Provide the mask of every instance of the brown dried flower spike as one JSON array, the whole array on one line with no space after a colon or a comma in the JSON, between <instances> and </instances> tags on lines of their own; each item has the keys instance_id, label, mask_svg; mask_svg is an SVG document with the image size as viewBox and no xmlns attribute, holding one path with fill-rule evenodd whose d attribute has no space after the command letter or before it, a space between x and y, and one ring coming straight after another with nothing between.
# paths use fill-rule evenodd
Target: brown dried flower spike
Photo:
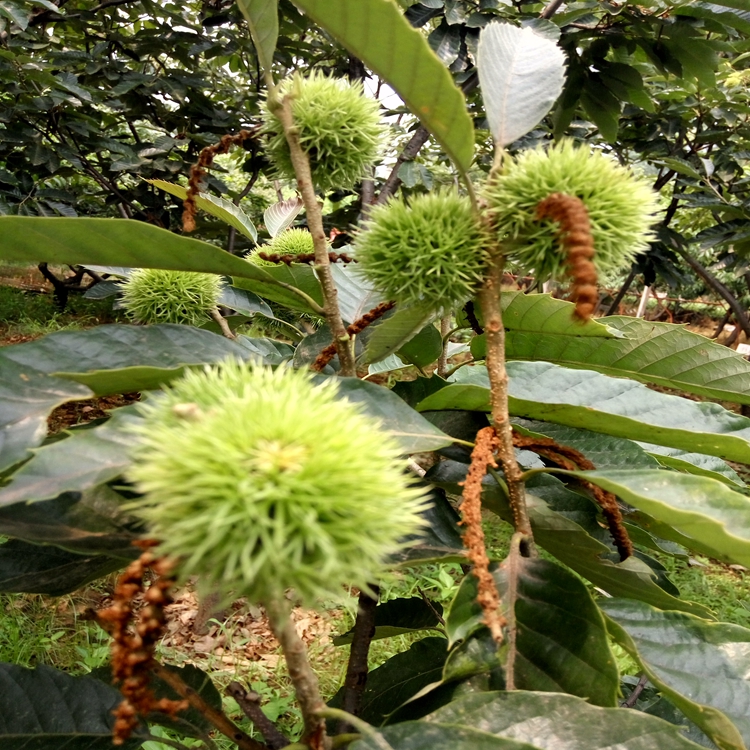
<instances>
[{"instance_id":1,"label":"brown dried flower spike","mask_svg":"<svg viewBox=\"0 0 750 750\"><path fill-rule=\"evenodd\" d=\"M112 647L112 667L113 677L124 697L115 711L116 720L113 731L113 745L122 745L130 736L138 723L138 717L156 711L173 716L188 707L188 702L156 698L149 687L150 671L156 644L161 637L165 619L163 607L171 601L167 592L174 580L168 576L172 565L166 558L156 558L147 548L137 561L132 562L118 580L112 606L98 613L98 619L103 622L113 638ZM134 598L143 591L143 576L149 567L159 576L144 593L145 606L141 609L134 632L129 628L134 615L133 606ZM139 546L154 546L155 542L141 542Z\"/></svg>"},{"instance_id":2,"label":"brown dried flower spike","mask_svg":"<svg viewBox=\"0 0 750 750\"><path fill-rule=\"evenodd\" d=\"M572 289L571 300L576 303L575 315L584 322L590 318L598 302L597 279L597 272L592 260L595 252L588 213L585 204L579 198L561 193L554 193L539 203L536 210L536 219L551 219L559 224L558 234L567 252L567 267L572 280Z\"/></svg>"},{"instance_id":3,"label":"brown dried flower spike","mask_svg":"<svg viewBox=\"0 0 750 750\"><path fill-rule=\"evenodd\" d=\"M481 519L481 498L482 480L487 472L488 466L497 467L494 455L499 443L494 427L489 426L478 431L475 440L475 445L471 455L471 462L466 479L463 484L463 501L459 509L463 517L461 523L466 529L463 539L467 554L474 567L473 572L478 580L477 602L484 612L484 621L497 644L503 639L502 628L507 622L499 612L500 598L494 579L489 570L489 560L486 550Z\"/></svg>"}]
</instances>

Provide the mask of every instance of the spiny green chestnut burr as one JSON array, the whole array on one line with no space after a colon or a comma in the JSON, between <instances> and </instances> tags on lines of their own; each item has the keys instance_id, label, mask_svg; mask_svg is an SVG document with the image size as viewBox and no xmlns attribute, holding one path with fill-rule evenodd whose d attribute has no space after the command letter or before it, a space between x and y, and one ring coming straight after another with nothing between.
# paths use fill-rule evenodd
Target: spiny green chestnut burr
<instances>
[{"instance_id":1,"label":"spiny green chestnut burr","mask_svg":"<svg viewBox=\"0 0 750 750\"><path fill-rule=\"evenodd\" d=\"M218 275L157 269L135 269L123 285L122 294L122 303L128 317L136 322L146 324L167 323L199 325L207 321L210 313L217 305L221 292L221 279Z\"/></svg>"},{"instance_id":2,"label":"spiny green chestnut burr","mask_svg":"<svg viewBox=\"0 0 750 750\"><path fill-rule=\"evenodd\" d=\"M181 577L197 575L200 584L225 598L244 596L260 602L279 599L291 588L297 600L311 606L320 598L340 598L347 584L363 588L378 578L387 556L401 549L403 536L418 533L423 526L424 490L415 487L407 476L399 445L355 404L337 396L337 381L315 382L306 371L250 365L231 360L216 366L190 371L163 395L141 405L143 423L135 428L139 439L128 476L143 495L129 506L147 524L149 536L161 540L160 552L179 558Z\"/></svg>"},{"instance_id":3,"label":"spiny green chestnut burr","mask_svg":"<svg viewBox=\"0 0 750 750\"><path fill-rule=\"evenodd\" d=\"M445 310L472 297L481 279L486 260L483 232L468 200L450 190L412 197L408 205L397 199L373 209L363 231L355 238L354 251L360 268L372 284L387 298L400 304L426 303Z\"/></svg>"},{"instance_id":4,"label":"spiny green chestnut burr","mask_svg":"<svg viewBox=\"0 0 750 750\"><path fill-rule=\"evenodd\" d=\"M385 138L386 126L381 122L378 102L365 95L362 84L331 77L313 70L307 77L297 73L279 85L278 98L290 97L292 115L302 149L308 156L315 186L320 191L353 187L377 161ZM267 103L263 130L268 134L267 146L270 158L282 176L294 180L295 176L288 144L281 123Z\"/></svg>"},{"instance_id":5,"label":"spiny green chestnut burr","mask_svg":"<svg viewBox=\"0 0 750 750\"><path fill-rule=\"evenodd\" d=\"M554 146L529 150L507 160L503 172L486 188L486 199L493 213L499 241L510 262L523 272L533 271L540 281L565 276L567 257L554 221L537 219L537 205L552 194L560 193L579 198L587 208L595 250L593 261L599 273L605 273L628 266L637 254L646 250L653 235L651 231L658 205L658 197L646 182L599 151L565 140Z\"/></svg>"}]
</instances>

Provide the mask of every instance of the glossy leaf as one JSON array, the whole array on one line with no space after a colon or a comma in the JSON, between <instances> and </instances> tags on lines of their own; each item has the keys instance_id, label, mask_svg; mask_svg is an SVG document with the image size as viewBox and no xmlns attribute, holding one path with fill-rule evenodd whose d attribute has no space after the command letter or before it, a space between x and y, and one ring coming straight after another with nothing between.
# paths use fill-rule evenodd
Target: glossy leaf
<instances>
[{"instance_id":1,"label":"glossy leaf","mask_svg":"<svg viewBox=\"0 0 750 750\"><path fill-rule=\"evenodd\" d=\"M42 261L57 264L72 264L153 268L211 273L250 279L268 283L270 278L263 268L230 254L209 243L186 236L182 236L141 221L103 218L57 218L0 216L0 232L3 237L3 260L35 263Z\"/></svg>"},{"instance_id":2,"label":"glossy leaf","mask_svg":"<svg viewBox=\"0 0 750 750\"><path fill-rule=\"evenodd\" d=\"M447 641L440 637L429 637L417 641L406 651L391 657L383 664L369 673L361 705L360 718L375 726L383 725L390 714L428 685L440 681L447 654ZM341 691L329 703L336 707L341 699Z\"/></svg>"},{"instance_id":3,"label":"glossy leaf","mask_svg":"<svg viewBox=\"0 0 750 750\"><path fill-rule=\"evenodd\" d=\"M515 610L517 633L516 637L515 676L518 689L564 692L586 698L595 705L614 706L619 683L617 667L609 646L604 620L585 586L580 579L560 566L545 560L522 558L519 564ZM482 612L476 602L477 580L472 574L464 579L446 617L446 630L455 640L457 631L463 630L468 638L479 628L484 629ZM503 601L507 601L507 570L498 566L493 573ZM456 621L466 618L462 623Z\"/></svg>"},{"instance_id":4,"label":"glossy leaf","mask_svg":"<svg viewBox=\"0 0 750 750\"><path fill-rule=\"evenodd\" d=\"M636 382L608 377L592 371L569 369L543 362L509 362L508 366L509 382L509 407L511 415L526 417L586 429L632 440L646 441L690 451L697 451L741 462L750 461L750 419L738 415L712 403L700 403L653 391ZM458 381L431 395L418 404L418 410L461 409L489 411L489 392L486 368L474 366L458 370L454 377Z\"/></svg>"},{"instance_id":5,"label":"glossy leaf","mask_svg":"<svg viewBox=\"0 0 750 750\"><path fill-rule=\"evenodd\" d=\"M687 451L641 442L641 447L661 465L680 471L709 477L723 482L736 489L746 487L745 483L736 471L724 461L716 457L694 452Z\"/></svg>"},{"instance_id":6,"label":"glossy leaf","mask_svg":"<svg viewBox=\"0 0 750 750\"><path fill-rule=\"evenodd\" d=\"M529 515L536 542L562 562L595 585L614 596L640 599L662 608L686 611L705 617L711 617L710 611L701 605L679 599L660 586L658 572L641 558L633 556L620 563L609 535L598 523L596 506L587 498L568 489L558 480L548 475L538 475L528 484L527 501ZM428 472L427 479L451 493L460 494L461 489L458 483L466 479L467 465L453 461L443 461ZM512 514L505 494L493 478L487 476L483 484L482 500L483 506L512 524ZM465 636L452 633L449 619L447 633L451 640Z\"/></svg>"},{"instance_id":7,"label":"glossy leaf","mask_svg":"<svg viewBox=\"0 0 750 750\"><path fill-rule=\"evenodd\" d=\"M0 544L0 593L25 593L44 594L50 596L61 596L72 592L92 581L107 575L125 566L127 562L122 559L108 557L76 554L51 545L39 546L15 539Z\"/></svg>"},{"instance_id":8,"label":"glossy leaf","mask_svg":"<svg viewBox=\"0 0 750 750\"><path fill-rule=\"evenodd\" d=\"M337 287L337 298L342 317L345 321L352 323L377 306L383 300L381 295L373 289L369 283L359 271L356 264L331 264L331 272ZM365 330L368 334L372 330L369 328Z\"/></svg>"},{"instance_id":9,"label":"glossy leaf","mask_svg":"<svg viewBox=\"0 0 750 750\"><path fill-rule=\"evenodd\" d=\"M12 475L10 482L0 489L0 507L20 502L47 500L69 491L82 491L107 482L119 476L130 463L128 452L134 438L127 431L127 426L139 420L130 406L114 412L113 416L104 425L91 429L78 429L66 438L36 449L31 459Z\"/></svg>"},{"instance_id":10,"label":"glossy leaf","mask_svg":"<svg viewBox=\"0 0 750 750\"><path fill-rule=\"evenodd\" d=\"M266 302L256 295L246 290L236 288L232 286L224 286L221 292L219 303L236 311L250 315L258 313L269 316L273 316L273 312Z\"/></svg>"},{"instance_id":11,"label":"glossy leaf","mask_svg":"<svg viewBox=\"0 0 750 750\"><path fill-rule=\"evenodd\" d=\"M434 723L428 724L424 722L411 721L401 723L382 729L380 733L392 750L454 750L468 748L475 750L537 750L534 746L509 739L494 736L488 733L469 727ZM375 738L366 737L350 745L351 750L383 750L384 745Z\"/></svg>"},{"instance_id":12,"label":"glossy leaf","mask_svg":"<svg viewBox=\"0 0 750 750\"><path fill-rule=\"evenodd\" d=\"M561 49L554 41L537 34L529 27L519 28L507 23L490 23L481 31L477 55L477 66L486 113L494 139L500 147L505 147L526 134L543 119L563 90L565 58Z\"/></svg>"},{"instance_id":13,"label":"glossy leaf","mask_svg":"<svg viewBox=\"0 0 750 750\"><path fill-rule=\"evenodd\" d=\"M435 316L434 309L430 306L415 305L402 308L397 308L394 314L373 326L369 334L367 346L364 355L364 360L368 363L378 362L399 351L413 339Z\"/></svg>"},{"instance_id":14,"label":"glossy leaf","mask_svg":"<svg viewBox=\"0 0 750 750\"><path fill-rule=\"evenodd\" d=\"M463 95L455 85L449 72L430 49L423 35L409 25L396 4L388 0L358 0L354 4L346 0L294 0L295 4L350 51L364 62L367 67L393 87L409 108L435 137L460 169L465 172L471 164L474 146L474 129Z\"/></svg>"},{"instance_id":15,"label":"glossy leaf","mask_svg":"<svg viewBox=\"0 0 750 750\"><path fill-rule=\"evenodd\" d=\"M268 207L264 212L264 222L268 233L273 238L288 228L305 205L299 195L295 197L275 203ZM247 2L251 1L256 3L263 2L270 4L269 0L243 0Z\"/></svg>"},{"instance_id":16,"label":"glossy leaf","mask_svg":"<svg viewBox=\"0 0 750 750\"><path fill-rule=\"evenodd\" d=\"M279 32L278 13L278 0L237 0L237 4L247 21L261 66L265 71L270 72L273 65L273 58Z\"/></svg>"},{"instance_id":17,"label":"glossy leaf","mask_svg":"<svg viewBox=\"0 0 750 750\"><path fill-rule=\"evenodd\" d=\"M643 603L614 599L601 602L601 607L609 621L609 628L615 640L639 662L652 683L667 695L670 700L723 750L743 750L750 741L750 630L735 625L708 622L680 612L665 612L654 609Z\"/></svg>"},{"instance_id":18,"label":"glossy leaf","mask_svg":"<svg viewBox=\"0 0 750 750\"><path fill-rule=\"evenodd\" d=\"M750 498L731 489L724 483L710 478L659 470L612 470L606 471L571 472L615 494L628 503L680 532L691 539L693 548L718 559L750 566Z\"/></svg>"},{"instance_id":19,"label":"glossy leaf","mask_svg":"<svg viewBox=\"0 0 750 750\"><path fill-rule=\"evenodd\" d=\"M451 439L417 412L406 406L402 400L385 388L356 378L338 378L339 394L350 401L361 404L368 415L379 420L383 428L389 432L400 442L405 453L412 453L433 450L451 443Z\"/></svg>"},{"instance_id":20,"label":"glossy leaf","mask_svg":"<svg viewBox=\"0 0 750 750\"><path fill-rule=\"evenodd\" d=\"M28 457L30 449L40 444L47 434L47 416L56 407L68 401L90 398L93 394L88 387L42 373L7 358L6 353L17 347L5 346L0 352L0 471L6 469Z\"/></svg>"},{"instance_id":21,"label":"glossy leaf","mask_svg":"<svg viewBox=\"0 0 750 750\"><path fill-rule=\"evenodd\" d=\"M45 750L49 748L64 748L68 750L111 750L114 719L113 711L123 698L118 690L90 677L73 677L53 668L41 665L33 670L10 664L0 664L0 746L5 750ZM137 735L120 746L125 750L136 750L144 740Z\"/></svg>"},{"instance_id":22,"label":"glossy leaf","mask_svg":"<svg viewBox=\"0 0 750 750\"><path fill-rule=\"evenodd\" d=\"M195 197L196 206L207 213L220 219L257 244L258 235L255 227L249 216L240 208L231 202L219 196L214 196L207 193L198 193ZM164 191L183 200L187 197L187 189L177 184L158 179L146 181ZM241 4L242 0L238 0Z\"/></svg>"},{"instance_id":23,"label":"glossy leaf","mask_svg":"<svg viewBox=\"0 0 750 750\"><path fill-rule=\"evenodd\" d=\"M270 285L264 280L233 276L233 286L251 291L264 298L283 305L299 312L317 314L308 301L289 289L291 287L301 291L319 305L323 303L322 294L319 283L311 266L306 264L293 264L289 266L282 264L274 266L262 266L263 270L266 275L279 283L275 286ZM250 265L255 265L247 261L241 261Z\"/></svg>"},{"instance_id":24,"label":"glossy leaf","mask_svg":"<svg viewBox=\"0 0 750 750\"><path fill-rule=\"evenodd\" d=\"M427 629L437 628L440 624L440 618L443 609L439 602L430 602L418 597L411 597L391 600L378 605L375 610L374 619L375 632L372 638L376 640ZM334 645L338 646L352 643L353 629L333 639Z\"/></svg>"},{"instance_id":25,"label":"glossy leaf","mask_svg":"<svg viewBox=\"0 0 750 750\"><path fill-rule=\"evenodd\" d=\"M506 352L509 359L546 361L570 367L594 370L603 374L622 377L682 390L711 398L750 404L750 362L732 350L678 325L646 321L637 318L617 316L599 319L600 323L621 334L625 338L567 337L557 335L557 331L541 329L534 322L523 330L506 321L508 331ZM484 335L472 340L472 352L477 359L483 359L485 351Z\"/></svg>"},{"instance_id":26,"label":"glossy leaf","mask_svg":"<svg viewBox=\"0 0 750 750\"><path fill-rule=\"evenodd\" d=\"M597 707L582 699L571 695L545 692L489 692L463 696L426 717L426 721L444 724L469 726L502 737L532 744L541 750L559 750L564 747L579 750L609 750L614 747L630 750L694 750L699 746L685 738L679 727L641 712L626 709Z\"/></svg>"},{"instance_id":27,"label":"glossy leaf","mask_svg":"<svg viewBox=\"0 0 750 750\"><path fill-rule=\"evenodd\" d=\"M33 378L46 374L46 381L54 382L61 378L89 387L97 396L117 394L158 388L182 374L187 366L214 363L231 356L244 360L259 355L241 344L204 330L180 325L133 326L115 324L77 331L60 331L31 342L5 347L0 350L0 382L13 382L23 375ZM91 392L78 386L78 398L90 396Z\"/></svg>"},{"instance_id":28,"label":"glossy leaf","mask_svg":"<svg viewBox=\"0 0 750 750\"><path fill-rule=\"evenodd\" d=\"M0 508L0 534L39 544L52 544L76 553L90 555L97 554L120 558L128 562L137 557L140 552L131 544L140 535L141 529L122 512L123 498L105 485L86 491L65 493L52 500L29 503L22 502Z\"/></svg>"}]
</instances>

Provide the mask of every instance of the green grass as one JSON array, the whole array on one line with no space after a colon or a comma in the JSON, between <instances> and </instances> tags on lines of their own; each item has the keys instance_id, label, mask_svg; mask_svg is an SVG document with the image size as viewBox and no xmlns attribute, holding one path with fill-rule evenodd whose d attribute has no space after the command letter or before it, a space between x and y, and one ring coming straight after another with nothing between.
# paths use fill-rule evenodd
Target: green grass
<instances>
[{"instance_id":1,"label":"green grass","mask_svg":"<svg viewBox=\"0 0 750 750\"><path fill-rule=\"evenodd\" d=\"M56 304L52 294L32 292L0 284L0 328L4 335L38 336L64 329L81 329L104 323L116 322L123 319L122 314L112 310L113 298L101 300L92 300L84 298L82 294L71 294L65 310L61 312Z\"/></svg>"}]
</instances>

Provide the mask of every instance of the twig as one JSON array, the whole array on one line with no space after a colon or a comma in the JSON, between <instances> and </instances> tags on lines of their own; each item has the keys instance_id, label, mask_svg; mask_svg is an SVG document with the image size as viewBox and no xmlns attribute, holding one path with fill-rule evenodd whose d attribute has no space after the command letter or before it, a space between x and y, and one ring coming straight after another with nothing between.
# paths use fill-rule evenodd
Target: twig
<instances>
[{"instance_id":1,"label":"twig","mask_svg":"<svg viewBox=\"0 0 750 750\"><path fill-rule=\"evenodd\" d=\"M327 737L325 722L322 712L326 707L320 693L319 681L308 660L306 647L299 635L291 619L288 609L283 602L269 601L265 605L271 628L283 651L304 722L303 741L308 743L313 750L329 750L331 740Z\"/></svg>"},{"instance_id":2,"label":"twig","mask_svg":"<svg viewBox=\"0 0 750 750\"><path fill-rule=\"evenodd\" d=\"M647 684L649 679L645 673L640 676L639 681L627 699L620 704L620 707L627 708L634 708L638 698Z\"/></svg>"},{"instance_id":3,"label":"twig","mask_svg":"<svg viewBox=\"0 0 750 750\"><path fill-rule=\"evenodd\" d=\"M260 705L260 696L252 691L248 692L239 682L232 681L226 689L227 694L235 699L243 712L249 718L262 734L270 750L279 750L290 744L290 740L282 734L275 725L264 713Z\"/></svg>"},{"instance_id":4,"label":"twig","mask_svg":"<svg viewBox=\"0 0 750 750\"><path fill-rule=\"evenodd\" d=\"M540 14L540 18L545 19L549 19L555 14L562 4L563 4L564 0L552 0L548 4L543 10Z\"/></svg>"},{"instance_id":5,"label":"twig","mask_svg":"<svg viewBox=\"0 0 750 750\"><path fill-rule=\"evenodd\" d=\"M440 325L440 331L442 339L442 347L440 356L438 360L437 370L437 374L441 377L445 378L447 369L448 359L448 349L451 319L449 315L441 318Z\"/></svg>"},{"instance_id":6,"label":"twig","mask_svg":"<svg viewBox=\"0 0 750 750\"><path fill-rule=\"evenodd\" d=\"M515 606L517 599L517 585L520 572L521 560L521 547L526 541L522 533L516 532L511 539L509 554L503 564L506 574L507 585L505 595L505 606L508 637L508 645L505 668L505 690L515 690L515 660L517 652L516 642L517 638L517 627L515 611Z\"/></svg>"},{"instance_id":7,"label":"twig","mask_svg":"<svg viewBox=\"0 0 750 750\"><path fill-rule=\"evenodd\" d=\"M356 336L368 326L395 306L395 302L390 301L381 303L350 325L346 329L349 336ZM334 357L337 351L335 341L324 348L316 358L310 367L315 371L320 372Z\"/></svg>"},{"instance_id":8,"label":"twig","mask_svg":"<svg viewBox=\"0 0 750 750\"><path fill-rule=\"evenodd\" d=\"M636 267L633 266L605 315L607 316L612 315L617 313L620 304L622 300L627 293L635 278L636 274Z\"/></svg>"},{"instance_id":9,"label":"twig","mask_svg":"<svg viewBox=\"0 0 750 750\"><path fill-rule=\"evenodd\" d=\"M526 506L524 484L521 470L515 458L508 406L508 379L505 364L505 333L502 321L500 305L500 295L502 279L502 257L496 248L479 294L479 300L483 315L486 340L486 362L490 385L491 417L499 440L498 455L508 487L509 499L513 515L515 530L526 536L526 551L529 556L535 554L532 531Z\"/></svg>"},{"instance_id":10,"label":"twig","mask_svg":"<svg viewBox=\"0 0 750 750\"><path fill-rule=\"evenodd\" d=\"M236 335L231 330L225 318L221 314L219 310L215 307L210 312L211 317L219 326L223 335L230 340L236 340Z\"/></svg>"},{"instance_id":11,"label":"twig","mask_svg":"<svg viewBox=\"0 0 750 750\"><path fill-rule=\"evenodd\" d=\"M328 243L323 226L321 208L314 190L309 160L300 143L299 134L294 124L290 95L285 95L281 102L273 89L269 88L268 105L281 123L290 151L290 155L297 179L297 185L306 209L308 227L311 233L316 257L316 269L323 294L325 317L333 336L334 342L341 366L341 374L345 376L356 376L356 365L349 335L344 325L337 302L338 292L331 272L328 254Z\"/></svg>"},{"instance_id":12,"label":"twig","mask_svg":"<svg viewBox=\"0 0 750 750\"><path fill-rule=\"evenodd\" d=\"M239 750L270 750L267 746L251 738L231 721L222 711L216 709L210 705L192 688L185 683L177 673L156 662L152 662L151 670L154 674L165 682L194 708L198 711L222 734L237 744Z\"/></svg>"},{"instance_id":13,"label":"twig","mask_svg":"<svg viewBox=\"0 0 750 750\"><path fill-rule=\"evenodd\" d=\"M399 176L400 167L406 162L411 161L415 158L423 146L429 138L429 132L425 126L420 124L408 142L399 155L375 202L375 205L380 205L386 202L396 192L402 181Z\"/></svg>"},{"instance_id":14,"label":"twig","mask_svg":"<svg viewBox=\"0 0 750 750\"><path fill-rule=\"evenodd\" d=\"M344 693L342 703L342 709L356 717L359 713L368 675L368 658L370 646L375 632L375 614L378 602L377 597L379 589L376 585L370 585L375 597L370 596L364 592L360 592L358 603L358 609L353 631L353 636L344 685ZM349 732L352 727L348 720L340 720L337 729L337 734L343 734Z\"/></svg>"}]
</instances>

